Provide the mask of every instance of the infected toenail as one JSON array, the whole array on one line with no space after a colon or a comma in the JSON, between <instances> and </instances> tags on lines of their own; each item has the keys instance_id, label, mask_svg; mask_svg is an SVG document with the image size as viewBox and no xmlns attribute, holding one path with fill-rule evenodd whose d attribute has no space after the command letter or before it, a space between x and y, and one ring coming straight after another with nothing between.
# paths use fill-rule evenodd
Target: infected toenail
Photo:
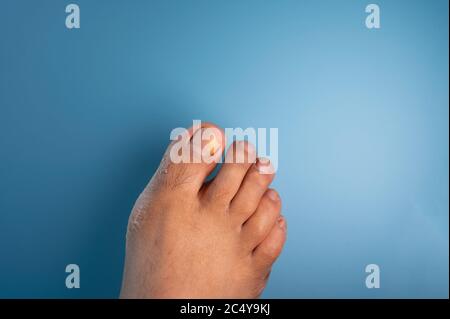
<instances>
[{"instance_id":1,"label":"infected toenail","mask_svg":"<svg viewBox=\"0 0 450 319\"><path fill-rule=\"evenodd\" d=\"M270 189L267 192L268 197L273 201L278 201L279 199L278 194L274 191Z\"/></svg>"},{"instance_id":2,"label":"infected toenail","mask_svg":"<svg viewBox=\"0 0 450 319\"><path fill-rule=\"evenodd\" d=\"M208 143L209 152L210 156L212 156L220 149L221 145L222 144L218 141L216 136L214 134L211 139Z\"/></svg>"}]
</instances>

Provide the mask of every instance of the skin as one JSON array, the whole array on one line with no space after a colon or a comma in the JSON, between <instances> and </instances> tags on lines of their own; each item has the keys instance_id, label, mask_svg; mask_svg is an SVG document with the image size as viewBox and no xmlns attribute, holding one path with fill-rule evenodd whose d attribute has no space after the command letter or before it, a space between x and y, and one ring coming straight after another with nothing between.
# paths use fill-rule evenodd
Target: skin
<instances>
[{"instance_id":1,"label":"skin","mask_svg":"<svg viewBox=\"0 0 450 319\"><path fill-rule=\"evenodd\" d=\"M210 181L205 181L214 168L216 163L173 163L168 156L174 144L169 145L158 169L136 202L129 219L126 248L126 256L121 298L258 298L265 287L273 264L280 254L286 238L286 220L280 215L281 201L277 191L268 188L275 174L260 174L271 166L265 161L235 163L236 157L242 155L252 159L256 154L253 147L244 141L232 144L234 152L227 152L226 158L233 161L224 163L214 179ZM188 130L191 138L213 127L216 133L211 152L220 157L224 149L224 132L210 123ZM208 147L211 141L202 141L201 148Z\"/></svg>"}]
</instances>

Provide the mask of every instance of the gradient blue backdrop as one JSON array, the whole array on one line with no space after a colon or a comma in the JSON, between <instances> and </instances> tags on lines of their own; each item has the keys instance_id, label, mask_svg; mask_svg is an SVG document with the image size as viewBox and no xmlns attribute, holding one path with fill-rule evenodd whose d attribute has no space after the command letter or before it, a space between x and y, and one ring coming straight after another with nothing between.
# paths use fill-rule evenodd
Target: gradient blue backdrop
<instances>
[{"instance_id":1,"label":"gradient blue backdrop","mask_svg":"<svg viewBox=\"0 0 450 319\"><path fill-rule=\"evenodd\" d=\"M448 1L377 1L381 8L381 30L368 30L364 25L366 5L371 1L252 1L248 0L132 1L75 1L81 7L81 30L65 29L65 7L70 1L27 1L9 0L0 3L0 297L117 297L119 292L124 253L124 242L127 218L135 199L156 168L172 128L190 125L193 119L211 120L224 127L279 127L279 173L274 185L282 195L289 226L288 243L274 270L264 297L448 297L449 271L449 196ZM65 265L76 262L81 268L81 290L65 289ZM381 289L365 288L365 265L376 262L381 268Z\"/></svg>"}]
</instances>

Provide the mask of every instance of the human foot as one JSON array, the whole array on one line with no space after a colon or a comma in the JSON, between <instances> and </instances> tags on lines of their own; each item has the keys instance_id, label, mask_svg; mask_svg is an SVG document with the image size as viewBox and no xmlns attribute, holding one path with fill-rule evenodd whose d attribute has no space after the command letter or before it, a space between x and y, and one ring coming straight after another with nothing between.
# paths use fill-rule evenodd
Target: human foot
<instances>
[{"instance_id":1,"label":"human foot","mask_svg":"<svg viewBox=\"0 0 450 319\"><path fill-rule=\"evenodd\" d=\"M174 144L170 145L157 171L138 199L130 216L127 235L125 267L121 293L121 298L256 298L261 294L266 284L273 263L281 252L286 236L286 220L280 215L281 201L276 191L267 188L273 179L274 174L260 174L269 167L265 161L237 163L231 159L244 154L247 159L254 157L255 150L247 142L237 142L232 145L234 152L226 152L227 159L214 179L208 182L204 181L215 167L215 163L174 163L169 159L170 151ZM217 129L219 135L213 141L220 141L219 147L214 150L219 157L223 151L223 132ZM190 135L197 136L213 125L206 124L199 128L190 130ZM207 146L203 140L202 148Z\"/></svg>"}]
</instances>

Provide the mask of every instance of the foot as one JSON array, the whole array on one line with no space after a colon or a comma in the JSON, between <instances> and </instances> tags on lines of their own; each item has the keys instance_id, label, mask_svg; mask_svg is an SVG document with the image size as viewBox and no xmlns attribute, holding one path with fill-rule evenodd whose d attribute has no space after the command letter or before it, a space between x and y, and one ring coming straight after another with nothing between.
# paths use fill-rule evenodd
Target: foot
<instances>
[{"instance_id":1,"label":"foot","mask_svg":"<svg viewBox=\"0 0 450 319\"><path fill-rule=\"evenodd\" d=\"M232 145L234 152L227 152L225 162L213 180L204 182L214 168L216 163L174 163L170 159L170 151L174 144L170 145L156 173L138 199L130 216L127 235L125 268L121 294L121 298L255 298L260 296L266 284L272 265L279 255L286 238L286 220L280 215L281 203L280 198L276 191L268 188L275 175L267 173L268 165L267 161L232 163L230 156L252 158L255 153L254 147L245 142L237 142ZM205 124L201 128L191 129L189 134L194 137L213 125ZM223 132L217 129L221 136L215 138L214 142L221 141L217 152L223 152ZM202 147L208 146L202 141Z\"/></svg>"}]
</instances>

